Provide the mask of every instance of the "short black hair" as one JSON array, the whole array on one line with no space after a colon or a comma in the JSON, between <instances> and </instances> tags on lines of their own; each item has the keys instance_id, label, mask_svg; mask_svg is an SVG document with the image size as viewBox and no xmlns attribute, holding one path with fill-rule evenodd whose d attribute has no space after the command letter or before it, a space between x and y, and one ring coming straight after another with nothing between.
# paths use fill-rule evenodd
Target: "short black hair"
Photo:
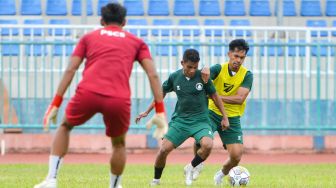
<instances>
[{"instance_id":1,"label":"short black hair","mask_svg":"<svg viewBox=\"0 0 336 188\"><path fill-rule=\"evenodd\" d=\"M186 62L188 61L196 63L200 61L199 52L197 50L193 49L188 49L184 51L183 57L183 61Z\"/></svg>"},{"instance_id":2,"label":"short black hair","mask_svg":"<svg viewBox=\"0 0 336 188\"><path fill-rule=\"evenodd\" d=\"M236 40L232 40L229 45L229 50L231 51L235 51L236 49L240 51L243 50L245 51L245 54L247 54L249 49L249 46L247 42L243 39L234 39Z\"/></svg>"},{"instance_id":3,"label":"short black hair","mask_svg":"<svg viewBox=\"0 0 336 188\"><path fill-rule=\"evenodd\" d=\"M101 9L101 13L103 21L107 24L112 23L117 23L121 25L124 21L127 13L127 9L118 3L108 3L108 4L102 7Z\"/></svg>"}]
</instances>

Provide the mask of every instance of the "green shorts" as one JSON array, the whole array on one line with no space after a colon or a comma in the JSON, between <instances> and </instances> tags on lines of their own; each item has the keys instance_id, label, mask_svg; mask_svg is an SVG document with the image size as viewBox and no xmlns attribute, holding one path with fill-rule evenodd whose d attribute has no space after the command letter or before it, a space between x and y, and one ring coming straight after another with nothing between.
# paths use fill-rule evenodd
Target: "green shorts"
<instances>
[{"instance_id":1,"label":"green shorts","mask_svg":"<svg viewBox=\"0 0 336 188\"><path fill-rule=\"evenodd\" d=\"M193 137L196 141L196 143L200 143L200 140L204 137L209 137L213 140L213 133L211 128L211 124L209 118L197 119L190 121L191 120L186 121L182 118L174 118L174 120L171 120L169 124L168 132L167 133L164 137L165 138L173 143L175 148L179 146L186 140L190 137Z\"/></svg>"},{"instance_id":2,"label":"green shorts","mask_svg":"<svg viewBox=\"0 0 336 188\"><path fill-rule=\"evenodd\" d=\"M240 118L239 116L235 117L229 117L229 121L230 125L229 129L222 131L221 128L221 124L222 116L219 115L210 110L209 111L209 117L211 121L211 125L212 129L213 132L217 131L222 141L224 147L226 150L226 144L233 144L238 143L243 144L243 135L240 123Z\"/></svg>"}]
</instances>

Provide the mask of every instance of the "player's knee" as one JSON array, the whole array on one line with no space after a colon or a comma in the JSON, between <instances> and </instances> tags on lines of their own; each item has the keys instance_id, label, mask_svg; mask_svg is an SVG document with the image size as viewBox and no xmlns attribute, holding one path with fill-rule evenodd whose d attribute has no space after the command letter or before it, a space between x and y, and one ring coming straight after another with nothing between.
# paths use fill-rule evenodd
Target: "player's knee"
<instances>
[{"instance_id":1,"label":"player's knee","mask_svg":"<svg viewBox=\"0 0 336 188\"><path fill-rule=\"evenodd\" d=\"M210 140L208 141L202 142L201 147L202 150L206 153L210 153L213 146L213 144L212 140Z\"/></svg>"},{"instance_id":2,"label":"player's knee","mask_svg":"<svg viewBox=\"0 0 336 188\"><path fill-rule=\"evenodd\" d=\"M112 145L114 148L118 148L125 147L125 137L123 134L122 136L111 138L112 140Z\"/></svg>"},{"instance_id":3,"label":"player's knee","mask_svg":"<svg viewBox=\"0 0 336 188\"><path fill-rule=\"evenodd\" d=\"M230 154L230 161L235 164L238 164L240 162L242 155L243 154L239 152L239 153Z\"/></svg>"},{"instance_id":4,"label":"player's knee","mask_svg":"<svg viewBox=\"0 0 336 188\"><path fill-rule=\"evenodd\" d=\"M159 151L159 155L162 156L166 156L170 153L171 149L166 147L161 147Z\"/></svg>"}]
</instances>

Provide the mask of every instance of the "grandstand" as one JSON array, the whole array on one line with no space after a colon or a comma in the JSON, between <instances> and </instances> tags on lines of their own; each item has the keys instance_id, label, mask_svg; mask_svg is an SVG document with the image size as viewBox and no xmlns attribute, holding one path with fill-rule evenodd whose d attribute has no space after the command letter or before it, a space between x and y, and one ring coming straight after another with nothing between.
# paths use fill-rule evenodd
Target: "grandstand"
<instances>
[{"instance_id":1,"label":"grandstand","mask_svg":"<svg viewBox=\"0 0 336 188\"><path fill-rule=\"evenodd\" d=\"M336 0L330 0L220 0L118 0L128 8L128 25L126 29L142 38L149 44L162 80L167 78L168 74L180 67L179 63L183 50L190 47L198 49L201 54L201 62L208 66L225 61L229 41L234 38L246 38L252 46L245 63L254 74L254 83L243 121L244 128L254 134L261 129L262 134L272 133L283 134L287 133L312 134L327 134L336 130L336 60L335 56L336 46ZM3 85L0 96L0 104L7 104L1 111L1 128L21 127L23 132L40 132L37 128L41 126L42 116L53 95L74 46L82 35L99 27L99 9L109 0L87 0L87 6L81 4L82 0L0 0L0 25L1 43L0 54L0 79ZM151 100L150 87L139 65L135 64L131 80L132 90L132 119L140 112L144 110ZM79 131L99 132L103 126L98 114ZM66 101L70 98L81 77L79 72L66 95ZM175 96L171 94L166 102L169 117L174 109ZM142 132L143 125L138 129L134 126L133 133Z\"/></svg>"}]
</instances>

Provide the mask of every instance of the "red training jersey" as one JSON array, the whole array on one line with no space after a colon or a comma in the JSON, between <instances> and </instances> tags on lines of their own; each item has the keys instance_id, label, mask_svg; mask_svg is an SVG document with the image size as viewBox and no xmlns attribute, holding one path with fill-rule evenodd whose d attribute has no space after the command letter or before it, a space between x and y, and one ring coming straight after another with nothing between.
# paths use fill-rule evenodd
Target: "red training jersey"
<instances>
[{"instance_id":1,"label":"red training jersey","mask_svg":"<svg viewBox=\"0 0 336 188\"><path fill-rule=\"evenodd\" d=\"M82 79L77 88L81 88L104 95L122 98L130 98L130 89L129 80L134 61L136 60L140 62L146 58L152 59L147 45L139 38L117 26L107 26L107 27L96 30L85 35L81 38L74 51L72 56L77 56L82 58L86 58L86 61Z\"/></svg>"}]
</instances>

